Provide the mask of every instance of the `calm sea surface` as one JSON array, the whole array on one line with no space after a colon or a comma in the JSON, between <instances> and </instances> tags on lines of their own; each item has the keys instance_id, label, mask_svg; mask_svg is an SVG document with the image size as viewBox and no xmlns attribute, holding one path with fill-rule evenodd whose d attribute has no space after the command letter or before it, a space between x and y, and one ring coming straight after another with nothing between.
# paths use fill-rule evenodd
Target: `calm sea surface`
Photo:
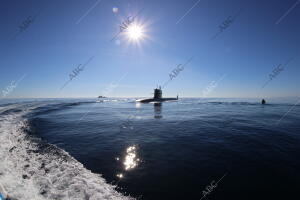
<instances>
[{"instance_id":1,"label":"calm sea surface","mask_svg":"<svg viewBox=\"0 0 300 200\"><path fill-rule=\"evenodd\" d=\"M137 104L134 99L61 99L4 101L0 105L0 183L5 191L16 199L126 199L132 198L149 200L172 199L226 199L230 200L253 199L299 199L300 179L300 106L293 106L295 102L268 101L269 104L261 105L258 100L240 99L182 99L177 102L167 102L160 104Z\"/></svg>"}]
</instances>

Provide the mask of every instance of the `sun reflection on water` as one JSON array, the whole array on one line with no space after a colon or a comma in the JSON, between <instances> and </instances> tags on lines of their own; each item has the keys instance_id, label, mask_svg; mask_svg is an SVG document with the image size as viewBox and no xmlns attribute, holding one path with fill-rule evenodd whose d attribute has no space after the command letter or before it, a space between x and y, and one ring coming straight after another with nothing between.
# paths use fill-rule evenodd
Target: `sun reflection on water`
<instances>
[{"instance_id":1,"label":"sun reflection on water","mask_svg":"<svg viewBox=\"0 0 300 200\"><path fill-rule=\"evenodd\" d=\"M127 155L126 153L124 164L125 168L125 170L129 170L135 168L137 165L139 161L139 158L137 158L136 149L136 147L134 146L129 146L126 150Z\"/></svg>"},{"instance_id":2,"label":"sun reflection on water","mask_svg":"<svg viewBox=\"0 0 300 200\"><path fill-rule=\"evenodd\" d=\"M123 178L123 174L121 173L117 174L116 176L120 178L120 179Z\"/></svg>"},{"instance_id":3,"label":"sun reflection on water","mask_svg":"<svg viewBox=\"0 0 300 200\"><path fill-rule=\"evenodd\" d=\"M137 147L134 145L127 147L126 150L124 160L122 164L123 164L124 168L125 171L128 171L133 169L137 166L140 161L137 154ZM116 176L121 179L124 178L125 174L123 174L126 172L121 173L117 173ZM122 160L118 157L115 159L118 161Z\"/></svg>"}]
</instances>

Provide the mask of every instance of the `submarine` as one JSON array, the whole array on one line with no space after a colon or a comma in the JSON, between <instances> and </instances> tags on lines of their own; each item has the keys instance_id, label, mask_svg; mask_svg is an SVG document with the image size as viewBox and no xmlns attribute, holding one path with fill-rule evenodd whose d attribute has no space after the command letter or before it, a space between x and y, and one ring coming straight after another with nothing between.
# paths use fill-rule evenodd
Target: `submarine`
<instances>
[{"instance_id":1,"label":"submarine","mask_svg":"<svg viewBox=\"0 0 300 200\"><path fill-rule=\"evenodd\" d=\"M154 96L153 98L143 99L137 100L137 102L144 103L158 102L171 101L178 100L178 96L177 94L177 98L162 98L162 93L161 86L159 86L159 88L154 89Z\"/></svg>"}]
</instances>

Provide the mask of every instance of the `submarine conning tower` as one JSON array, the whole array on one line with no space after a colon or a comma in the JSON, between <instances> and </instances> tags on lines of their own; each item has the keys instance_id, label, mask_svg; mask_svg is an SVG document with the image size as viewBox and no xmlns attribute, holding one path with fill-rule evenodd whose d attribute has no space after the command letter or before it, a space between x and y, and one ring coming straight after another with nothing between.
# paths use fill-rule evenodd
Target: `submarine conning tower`
<instances>
[{"instance_id":1,"label":"submarine conning tower","mask_svg":"<svg viewBox=\"0 0 300 200\"><path fill-rule=\"evenodd\" d=\"M162 91L160 85L159 88L154 89L154 99L158 99L162 98Z\"/></svg>"}]
</instances>

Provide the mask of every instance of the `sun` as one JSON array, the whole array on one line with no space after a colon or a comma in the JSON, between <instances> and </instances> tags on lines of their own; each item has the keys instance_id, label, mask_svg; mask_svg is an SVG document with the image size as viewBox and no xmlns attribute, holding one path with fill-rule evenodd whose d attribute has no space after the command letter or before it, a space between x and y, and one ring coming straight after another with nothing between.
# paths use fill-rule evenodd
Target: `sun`
<instances>
[{"instance_id":1,"label":"sun","mask_svg":"<svg viewBox=\"0 0 300 200\"><path fill-rule=\"evenodd\" d=\"M127 35L130 40L137 41L143 38L144 34L143 34L144 32L143 27L140 25L136 24L132 24L128 27L127 31Z\"/></svg>"}]
</instances>

